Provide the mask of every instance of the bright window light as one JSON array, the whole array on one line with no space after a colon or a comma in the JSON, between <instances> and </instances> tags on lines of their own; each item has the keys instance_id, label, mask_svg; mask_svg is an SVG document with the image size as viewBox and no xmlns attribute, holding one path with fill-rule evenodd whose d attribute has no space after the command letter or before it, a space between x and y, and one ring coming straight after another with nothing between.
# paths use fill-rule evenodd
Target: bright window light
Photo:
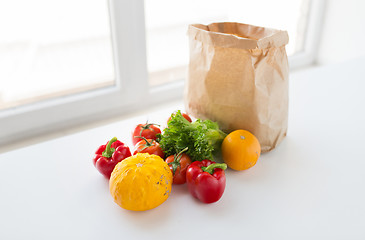
<instances>
[{"instance_id":1,"label":"bright window light","mask_svg":"<svg viewBox=\"0 0 365 240\"><path fill-rule=\"evenodd\" d=\"M115 77L111 41L111 36L107 1L70 0L58 1L36 0L13 0L11 1L0 1L0 110L54 97L62 96L107 86L113 85Z\"/></svg>"}]
</instances>

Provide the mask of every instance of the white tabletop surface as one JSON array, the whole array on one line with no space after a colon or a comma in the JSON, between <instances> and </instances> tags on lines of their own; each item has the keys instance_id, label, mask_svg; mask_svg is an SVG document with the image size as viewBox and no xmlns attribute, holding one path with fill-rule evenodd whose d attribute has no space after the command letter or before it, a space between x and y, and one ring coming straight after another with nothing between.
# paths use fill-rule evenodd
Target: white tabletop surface
<instances>
[{"instance_id":1,"label":"white tabletop surface","mask_svg":"<svg viewBox=\"0 0 365 240\"><path fill-rule=\"evenodd\" d=\"M140 115L44 142L0 154L0 239L193 239L365 239L365 114L364 110L365 96L365 59L335 65L315 68L292 73L290 77L290 100L288 137L273 151L262 155L254 168L240 172L226 170L227 182L225 193L219 202L212 204L203 204L192 198L185 186L173 186L172 193L167 201L153 210L142 212L135 212L124 210L114 203L108 188L108 181L96 171L91 160L97 147L115 136L130 145L130 134L135 124L148 120L163 123L172 111L183 108L182 103L171 104Z\"/></svg>"}]
</instances>

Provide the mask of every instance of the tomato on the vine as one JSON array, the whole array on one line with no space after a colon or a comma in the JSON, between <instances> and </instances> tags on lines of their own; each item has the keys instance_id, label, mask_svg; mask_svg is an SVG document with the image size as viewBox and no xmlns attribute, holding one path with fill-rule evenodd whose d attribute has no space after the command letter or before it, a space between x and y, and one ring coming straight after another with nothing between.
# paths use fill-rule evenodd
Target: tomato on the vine
<instances>
[{"instance_id":1,"label":"tomato on the vine","mask_svg":"<svg viewBox=\"0 0 365 240\"><path fill-rule=\"evenodd\" d=\"M137 125L132 133L132 141L134 145L143 139L141 138L143 137L147 139L151 139L156 140L156 136L157 134L161 134L161 131L157 124L149 123L145 123L147 124L139 124Z\"/></svg>"},{"instance_id":2,"label":"tomato on the vine","mask_svg":"<svg viewBox=\"0 0 365 240\"><path fill-rule=\"evenodd\" d=\"M168 157L165 160L168 164L173 174L173 184L184 184L186 181L186 173L187 169L192 162L189 156L183 152L187 150L187 148L186 148L179 153Z\"/></svg>"},{"instance_id":3,"label":"tomato on the vine","mask_svg":"<svg viewBox=\"0 0 365 240\"><path fill-rule=\"evenodd\" d=\"M160 146L158 142L157 142L153 139L147 139L143 137L142 136L142 141L139 141L135 146L135 150L133 154L134 155L138 153L148 153L152 155L153 154L159 156L164 159L164 153Z\"/></svg>"}]
</instances>

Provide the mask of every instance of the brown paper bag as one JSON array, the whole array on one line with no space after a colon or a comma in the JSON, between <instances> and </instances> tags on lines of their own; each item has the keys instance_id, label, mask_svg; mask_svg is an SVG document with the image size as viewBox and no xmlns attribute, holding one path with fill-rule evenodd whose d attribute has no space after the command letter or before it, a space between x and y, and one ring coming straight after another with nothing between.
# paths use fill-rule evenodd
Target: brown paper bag
<instances>
[{"instance_id":1,"label":"brown paper bag","mask_svg":"<svg viewBox=\"0 0 365 240\"><path fill-rule=\"evenodd\" d=\"M263 152L272 150L286 137L288 117L288 61L285 46L288 42L288 32L244 24L224 22L207 25L196 24L190 25L188 30L190 49L190 58L188 79L185 85L184 99L186 111L196 118L216 120L222 129L227 132L239 129L244 129L250 131L258 138Z\"/></svg>"}]
</instances>

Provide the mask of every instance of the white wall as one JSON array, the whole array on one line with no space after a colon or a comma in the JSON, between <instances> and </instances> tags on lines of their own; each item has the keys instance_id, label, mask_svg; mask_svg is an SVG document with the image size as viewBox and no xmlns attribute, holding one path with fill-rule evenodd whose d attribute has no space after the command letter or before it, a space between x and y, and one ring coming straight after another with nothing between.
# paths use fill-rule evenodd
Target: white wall
<instances>
[{"instance_id":1,"label":"white wall","mask_svg":"<svg viewBox=\"0 0 365 240\"><path fill-rule=\"evenodd\" d=\"M321 40L319 47L317 62L319 64L327 64L340 62L363 56L365 56L365 1L361 0L326 0L326 6L323 29Z\"/></svg>"}]
</instances>

